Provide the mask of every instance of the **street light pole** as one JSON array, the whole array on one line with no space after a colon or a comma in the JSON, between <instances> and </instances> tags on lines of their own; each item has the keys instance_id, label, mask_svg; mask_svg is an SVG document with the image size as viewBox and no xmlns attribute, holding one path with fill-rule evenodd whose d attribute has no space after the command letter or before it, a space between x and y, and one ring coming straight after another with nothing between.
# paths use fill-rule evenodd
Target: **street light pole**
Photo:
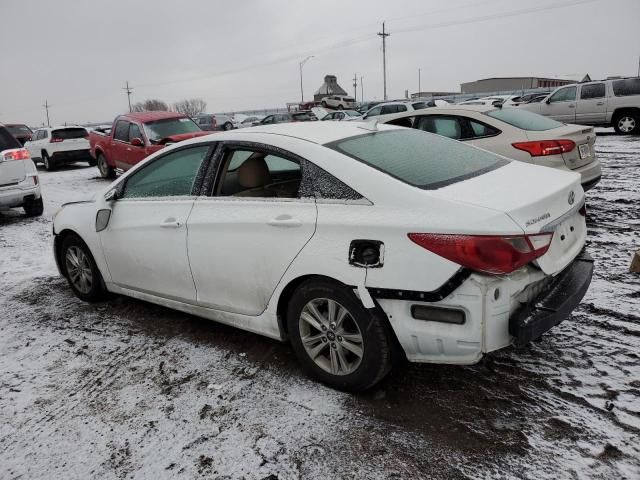
<instances>
[{"instance_id":1,"label":"street light pole","mask_svg":"<svg viewBox=\"0 0 640 480\"><path fill-rule=\"evenodd\" d=\"M303 82L302 68L306 62L310 59L315 57L312 55L310 56L309 56L299 63L300 82L301 96L301 103L304 103Z\"/></svg>"},{"instance_id":2,"label":"street light pole","mask_svg":"<svg viewBox=\"0 0 640 480\"><path fill-rule=\"evenodd\" d=\"M361 93L361 102L364 103L363 85L363 78L361 75L360 79Z\"/></svg>"},{"instance_id":3,"label":"street light pole","mask_svg":"<svg viewBox=\"0 0 640 480\"><path fill-rule=\"evenodd\" d=\"M418 97L422 96L421 95L421 70L419 67L418 72Z\"/></svg>"}]
</instances>

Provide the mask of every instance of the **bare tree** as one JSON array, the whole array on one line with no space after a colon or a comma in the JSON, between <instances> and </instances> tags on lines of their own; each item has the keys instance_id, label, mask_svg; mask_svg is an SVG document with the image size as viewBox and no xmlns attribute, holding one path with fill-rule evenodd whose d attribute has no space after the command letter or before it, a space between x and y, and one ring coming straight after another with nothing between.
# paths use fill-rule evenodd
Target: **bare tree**
<instances>
[{"instance_id":1,"label":"bare tree","mask_svg":"<svg viewBox=\"0 0 640 480\"><path fill-rule=\"evenodd\" d=\"M195 98L191 99L187 99L177 102L173 104L173 110L182 113L191 117L193 117L205 111L207 105L205 101L199 98Z\"/></svg>"},{"instance_id":2,"label":"bare tree","mask_svg":"<svg viewBox=\"0 0 640 480\"><path fill-rule=\"evenodd\" d=\"M169 111L168 105L164 102L160 100L156 99L147 99L146 101L140 102L135 103L132 107L132 111L136 112L153 111Z\"/></svg>"}]
</instances>

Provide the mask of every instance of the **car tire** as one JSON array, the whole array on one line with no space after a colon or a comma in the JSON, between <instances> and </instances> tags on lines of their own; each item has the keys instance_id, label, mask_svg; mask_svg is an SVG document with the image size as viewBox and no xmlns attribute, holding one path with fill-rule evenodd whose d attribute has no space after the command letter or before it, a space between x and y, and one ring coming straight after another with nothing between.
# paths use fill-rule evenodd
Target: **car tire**
<instances>
[{"instance_id":1,"label":"car tire","mask_svg":"<svg viewBox=\"0 0 640 480\"><path fill-rule=\"evenodd\" d=\"M102 154L98 154L96 163L102 177L106 179L111 179L115 178L116 174L115 169L109 166L104 155Z\"/></svg>"},{"instance_id":2,"label":"car tire","mask_svg":"<svg viewBox=\"0 0 640 480\"><path fill-rule=\"evenodd\" d=\"M223 128L225 131L229 131L229 130L233 129L233 125L230 123L228 122L224 124Z\"/></svg>"},{"instance_id":3,"label":"car tire","mask_svg":"<svg viewBox=\"0 0 640 480\"><path fill-rule=\"evenodd\" d=\"M337 110L343 110L343 108L344 108L342 104L339 104L337 108L339 109Z\"/></svg>"},{"instance_id":4,"label":"car tire","mask_svg":"<svg viewBox=\"0 0 640 480\"><path fill-rule=\"evenodd\" d=\"M65 275L72 289L77 297L84 301L91 302L95 302L105 299L107 292L101 274L89 249L82 239L76 235L72 234L63 239L60 254L60 261Z\"/></svg>"},{"instance_id":5,"label":"car tire","mask_svg":"<svg viewBox=\"0 0 640 480\"><path fill-rule=\"evenodd\" d=\"M634 112L624 112L616 116L613 122L613 126L616 133L626 135L632 134L640 132L640 115Z\"/></svg>"},{"instance_id":6,"label":"car tire","mask_svg":"<svg viewBox=\"0 0 640 480\"><path fill-rule=\"evenodd\" d=\"M44 208L43 203L42 197L29 202L24 204L23 208L27 217L34 217L41 216Z\"/></svg>"},{"instance_id":7,"label":"car tire","mask_svg":"<svg viewBox=\"0 0 640 480\"><path fill-rule=\"evenodd\" d=\"M322 101L321 104L321 105L323 108L327 108L327 104L326 101Z\"/></svg>"},{"instance_id":8,"label":"car tire","mask_svg":"<svg viewBox=\"0 0 640 480\"><path fill-rule=\"evenodd\" d=\"M90 158L88 161L88 165L91 166L97 166L97 162L95 158L91 157Z\"/></svg>"},{"instance_id":9,"label":"car tire","mask_svg":"<svg viewBox=\"0 0 640 480\"><path fill-rule=\"evenodd\" d=\"M300 285L294 293L288 305L287 318L288 333L292 347L304 370L313 377L334 388L345 391L362 391L372 387L384 378L391 368L392 362L392 342L387 332L386 319L378 313L379 309L370 310L366 309L350 288L336 282L324 279L311 279Z\"/></svg>"},{"instance_id":10,"label":"car tire","mask_svg":"<svg viewBox=\"0 0 640 480\"><path fill-rule=\"evenodd\" d=\"M53 163L47 153L48 152L42 152L42 159L44 166L47 171L51 171L55 168L54 167Z\"/></svg>"}]
</instances>

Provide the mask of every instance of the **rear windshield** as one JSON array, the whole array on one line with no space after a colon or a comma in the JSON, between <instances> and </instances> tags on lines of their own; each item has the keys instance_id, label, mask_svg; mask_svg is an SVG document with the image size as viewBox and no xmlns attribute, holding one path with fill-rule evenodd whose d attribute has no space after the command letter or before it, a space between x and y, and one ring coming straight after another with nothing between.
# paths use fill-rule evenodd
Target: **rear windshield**
<instances>
[{"instance_id":1,"label":"rear windshield","mask_svg":"<svg viewBox=\"0 0 640 480\"><path fill-rule=\"evenodd\" d=\"M15 135L22 135L27 134L29 135L33 132L30 128L25 125L7 125L6 127L9 131L11 133Z\"/></svg>"},{"instance_id":2,"label":"rear windshield","mask_svg":"<svg viewBox=\"0 0 640 480\"><path fill-rule=\"evenodd\" d=\"M509 161L483 150L477 149L444 137L412 129L399 129L362 135L331 143L326 146L347 155L394 177L408 184L424 189L437 189L491 171L507 164Z\"/></svg>"},{"instance_id":3,"label":"rear windshield","mask_svg":"<svg viewBox=\"0 0 640 480\"><path fill-rule=\"evenodd\" d=\"M493 118L495 118L518 128L529 131L545 131L563 126L563 124L544 116L531 112L525 110L521 110L517 108L505 108L501 109L497 109L484 113Z\"/></svg>"},{"instance_id":4,"label":"rear windshield","mask_svg":"<svg viewBox=\"0 0 640 480\"><path fill-rule=\"evenodd\" d=\"M88 136L87 130L83 128L66 128L64 129L60 129L52 131L51 137L55 139L64 139L62 140L83 138Z\"/></svg>"},{"instance_id":5,"label":"rear windshield","mask_svg":"<svg viewBox=\"0 0 640 480\"><path fill-rule=\"evenodd\" d=\"M144 129L148 139L153 143L174 135L197 132L202 131L198 125L189 118L174 118L149 122L144 124Z\"/></svg>"},{"instance_id":6,"label":"rear windshield","mask_svg":"<svg viewBox=\"0 0 640 480\"><path fill-rule=\"evenodd\" d=\"M613 91L616 96L621 96L640 95L640 78L636 78L632 79L618 80L612 82Z\"/></svg>"},{"instance_id":7,"label":"rear windshield","mask_svg":"<svg viewBox=\"0 0 640 480\"><path fill-rule=\"evenodd\" d=\"M430 106L425 102L416 102L412 104L412 105L415 110L427 108Z\"/></svg>"},{"instance_id":8,"label":"rear windshield","mask_svg":"<svg viewBox=\"0 0 640 480\"><path fill-rule=\"evenodd\" d=\"M19 141L15 139L15 138L8 130L8 129L4 127L0 127L0 152L8 149L23 148Z\"/></svg>"}]
</instances>

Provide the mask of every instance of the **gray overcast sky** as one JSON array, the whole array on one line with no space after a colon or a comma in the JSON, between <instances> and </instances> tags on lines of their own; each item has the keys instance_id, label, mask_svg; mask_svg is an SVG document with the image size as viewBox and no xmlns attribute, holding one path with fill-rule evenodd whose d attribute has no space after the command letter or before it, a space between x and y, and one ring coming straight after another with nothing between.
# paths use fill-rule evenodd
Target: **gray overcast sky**
<instances>
[{"instance_id":1,"label":"gray overcast sky","mask_svg":"<svg viewBox=\"0 0 640 480\"><path fill-rule=\"evenodd\" d=\"M640 50L640 0L595 0L580 4L580 0L335 0L309 1L279 0L136 0L83 1L61 0L0 0L0 48L3 67L0 94L0 121L40 125L44 120L43 100L50 101L52 123L109 121L128 108L123 86L126 79L134 87L133 102L155 97L170 103L184 98L201 97L207 102L210 113L280 106L300 99L298 62L308 55L316 55L304 67L305 98L310 99L327 74L336 74L342 87L353 93L352 76L364 77L364 96L370 100L382 98L381 40L376 35L385 19L388 31L388 97L403 97L405 89L417 91L419 66L422 70L422 90L459 90L459 83L492 76L529 75L547 76L588 73L595 79L611 75L636 75Z\"/></svg>"}]
</instances>

